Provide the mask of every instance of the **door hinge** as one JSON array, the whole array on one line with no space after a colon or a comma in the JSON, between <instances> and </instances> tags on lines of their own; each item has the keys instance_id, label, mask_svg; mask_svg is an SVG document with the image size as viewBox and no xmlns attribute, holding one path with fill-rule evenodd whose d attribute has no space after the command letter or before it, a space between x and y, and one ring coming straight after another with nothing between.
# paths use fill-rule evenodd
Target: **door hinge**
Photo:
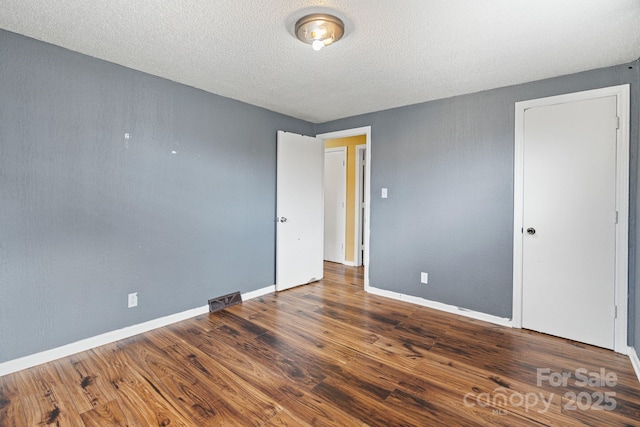
<instances>
[{"instance_id":1,"label":"door hinge","mask_svg":"<svg viewBox=\"0 0 640 427\"><path fill-rule=\"evenodd\" d=\"M617 319L618 315L618 309L617 305L615 306L614 307L614 318Z\"/></svg>"},{"instance_id":2,"label":"door hinge","mask_svg":"<svg viewBox=\"0 0 640 427\"><path fill-rule=\"evenodd\" d=\"M620 129L620 119L617 115L615 119L616 129Z\"/></svg>"},{"instance_id":3,"label":"door hinge","mask_svg":"<svg viewBox=\"0 0 640 427\"><path fill-rule=\"evenodd\" d=\"M343 166L345 166L346 165L344 159L343 162Z\"/></svg>"},{"instance_id":4,"label":"door hinge","mask_svg":"<svg viewBox=\"0 0 640 427\"><path fill-rule=\"evenodd\" d=\"M615 211L615 224L618 224L619 218L619 212L617 211Z\"/></svg>"}]
</instances>

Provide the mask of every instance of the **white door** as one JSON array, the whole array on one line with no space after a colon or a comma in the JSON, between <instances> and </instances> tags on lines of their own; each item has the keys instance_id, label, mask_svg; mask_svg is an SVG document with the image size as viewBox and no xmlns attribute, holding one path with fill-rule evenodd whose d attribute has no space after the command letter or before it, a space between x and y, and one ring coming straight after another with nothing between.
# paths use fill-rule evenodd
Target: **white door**
<instances>
[{"instance_id":1,"label":"white door","mask_svg":"<svg viewBox=\"0 0 640 427\"><path fill-rule=\"evenodd\" d=\"M598 98L530 108L524 112L524 137L522 271L522 327L611 349L614 348L615 314L616 190L617 100L615 96Z\"/></svg>"},{"instance_id":2,"label":"white door","mask_svg":"<svg viewBox=\"0 0 640 427\"><path fill-rule=\"evenodd\" d=\"M344 263L345 257L346 213L346 147L339 147L325 150L324 174L324 260L339 263Z\"/></svg>"},{"instance_id":3,"label":"white door","mask_svg":"<svg viewBox=\"0 0 640 427\"><path fill-rule=\"evenodd\" d=\"M322 139L278 131L277 136L277 220L276 265L276 290L281 291L299 285L319 280L323 277L323 179L324 145Z\"/></svg>"}]
</instances>

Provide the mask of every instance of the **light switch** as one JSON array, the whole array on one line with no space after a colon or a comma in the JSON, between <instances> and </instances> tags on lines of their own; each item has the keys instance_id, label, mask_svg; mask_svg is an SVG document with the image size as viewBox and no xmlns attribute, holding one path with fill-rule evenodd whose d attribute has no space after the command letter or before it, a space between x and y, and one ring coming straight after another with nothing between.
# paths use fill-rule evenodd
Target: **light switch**
<instances>
[{"instance_id":1,"label":"light switch","mask_svg":"<svg viewBox=\"0 0 640 427\"><path fill-rule=\"evenodd\" d=\"M381 198L387 198L387 188L382 188L381 191Z\"/></svg>"}]
</instances>

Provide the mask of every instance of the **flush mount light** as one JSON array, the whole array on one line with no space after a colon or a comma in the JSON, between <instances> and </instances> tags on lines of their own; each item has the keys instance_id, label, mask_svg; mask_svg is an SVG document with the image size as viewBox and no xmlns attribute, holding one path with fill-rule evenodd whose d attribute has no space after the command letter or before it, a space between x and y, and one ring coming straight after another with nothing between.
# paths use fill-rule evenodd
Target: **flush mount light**
<instances>
[{"instance_id":1,"label":"flush mount light","mask_svg":"<svg viewBox=\"0 0 640 427\"><path fill-rule=\"evenodd\" d=\"M317 51L323 47L331 44L339 40L344 35L344 23L338 18L331 15L318 13L307 15L299 19L295 26L295 32L298 39L305 43L312 45L313 49Z\"/></svg>"}]
</instances>

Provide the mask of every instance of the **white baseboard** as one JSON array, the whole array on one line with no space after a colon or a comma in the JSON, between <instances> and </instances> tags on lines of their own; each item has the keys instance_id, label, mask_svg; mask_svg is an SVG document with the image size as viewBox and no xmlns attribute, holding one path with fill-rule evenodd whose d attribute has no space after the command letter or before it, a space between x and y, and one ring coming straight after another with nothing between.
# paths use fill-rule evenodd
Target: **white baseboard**
<instances>
[{"instance_id":1,"label":"white baseboard","mask_svg":"<svg viewBox=\"0 0 640 427\"><path fill-rule=\"evenodd\" d=\"M209 309L208 305L196 308L171 315L112 331L75 342L52 349L4 362L0 363L0 376L5 375L65 357L81 352L162 327L203 314L208 313ZM243 302L275 291L275 286L270 286L243 294L242 295Z\"/></svg>"},{"instance_id":2,"label":"white baseboard","mask_svg":"<svg viewBox=\"0 0 640 427\"><path fill-rule=\"evenodd\" d=\"M354 267L357 266L356 263L357 262L344 260L342 264L348 266Z\"/></svg>"},{"instance_id":3,"label":"white baseboard","mask_svg":"<svg viewBox=\"0 0 640 427\"><path fill-rule=\"evenodd\" d=\"M634 347L629 347L628 350L628 355L637 377L638 377L638 381L640 382L640 360L636 351Z\"/></svg>"},{"instance_id":4,"label":"white baseboard","mask_svg":"<svg viewBox=\"0 0 640 427\"><path fill-rule=\"evenodd\" d=\"M264 295L275 292L275 285L271 285L260 289L242 294L242 300L245 301L252 299L257 298Z\"/></svg>"},{"instance_id":5,"label":"white baseboard","mask_svg":"<svg viewBox=\"0 0 640 427\"><path fill-rule=\"evenodd\" d=\"M366 291L376 295L382 296L401 301L409 302L415 304L454 314L460 315L471 318L507 327L512 327L511 319L503 318L496 316L470 310L434 301L429 300L419 297L407 295L391 291L381 289L369 286Z\"/></svg>"}]
</instances>

